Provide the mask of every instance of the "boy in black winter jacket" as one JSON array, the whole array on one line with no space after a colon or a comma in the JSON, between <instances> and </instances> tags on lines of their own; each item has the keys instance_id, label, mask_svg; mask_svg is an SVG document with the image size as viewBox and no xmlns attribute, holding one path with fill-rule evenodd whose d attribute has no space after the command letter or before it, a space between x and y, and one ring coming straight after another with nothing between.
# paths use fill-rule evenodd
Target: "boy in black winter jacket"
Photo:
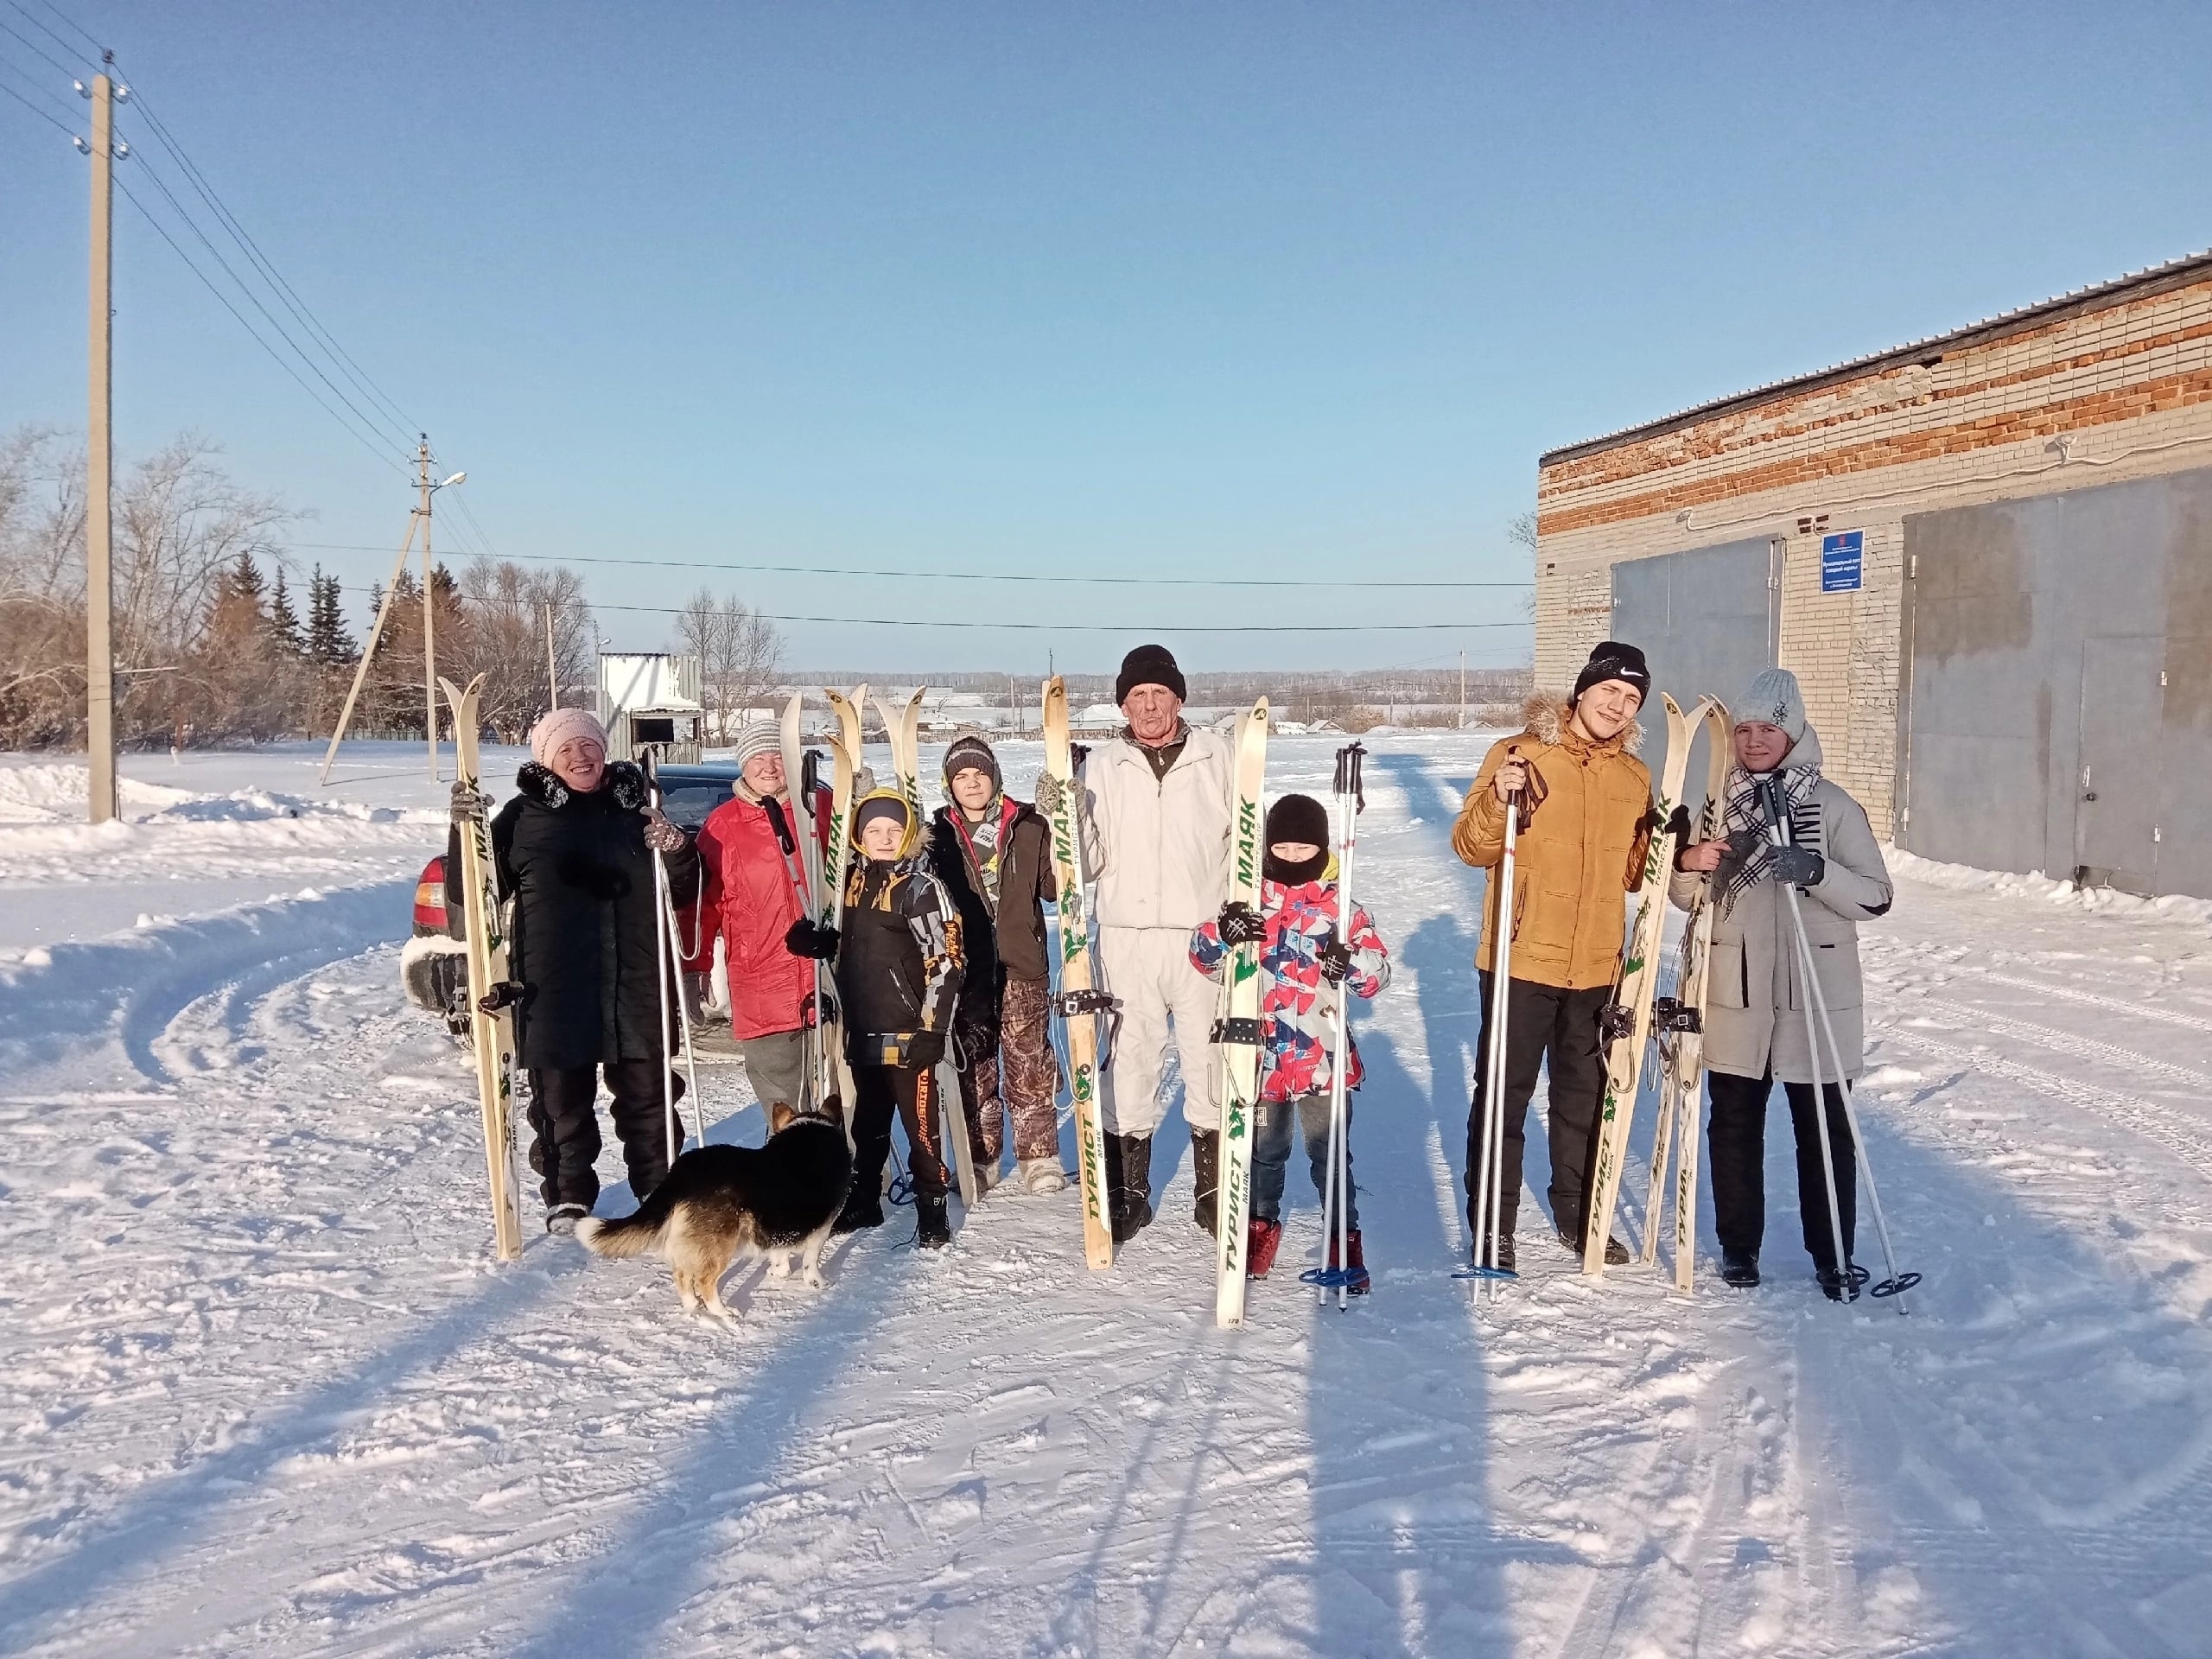
<instances>
[{"instance_id":1,"label":"boy in black winter jacket","mask_svg":"<svg viewBox=\"0 0 2212 1659\"><path fill-rule=\"evenodd\" d=\"M894 1110L906 1127L921 1244L934 1249L950 1243L945 1166L940 1156L943 1109L934 1069L944 1057L963 969L963 932L958 910L918 850L921 828L904 798L893 791L875 791L861 800L854 813L854 838L861 855L847 874L843 926L835 937L835 974L854 1084L855 1173L849 1199L835 1230L847 1232L883 1224L880 1195Z\"/></svg>"},{"instance_id":2,"label":"boy in black winter jacket","mask_svg":"<svg viewBox=\"0 0 2212 1659\"><path fill-rule=\"evenodd\" d=\"M1027 1191L1041 1194L1064 1190L1056 1102L1060 1077L1050 1036L1050 969L1042 904L1057 896L1047 827L1033 807L1005 796L998 761L984 733L964 729L949 745L943 768L950 803L931 818L930 851L932 866L961 912L966 966L954 1024L955 1054L971 1154L982 1190L995 1183L1004 1146L1006 1119L1011 1117L1018 1178Z\"/></svg>"}]
</instances>

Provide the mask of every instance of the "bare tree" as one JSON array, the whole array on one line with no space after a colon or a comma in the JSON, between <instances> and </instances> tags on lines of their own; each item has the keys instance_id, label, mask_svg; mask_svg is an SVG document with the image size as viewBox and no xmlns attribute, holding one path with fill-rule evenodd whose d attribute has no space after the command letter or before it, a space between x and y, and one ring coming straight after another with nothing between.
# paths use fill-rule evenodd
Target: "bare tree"
<instances>
[{"instance_id":1,"label":"bare tree","mask_svg":"<svg viewBox=\"0 0 2212 1659\"><path fill-rule=\"evenodd\" d=\"M702 700L707 710L709 730L716 741L728 742L747 709L763 705L779 684L783 672L783 641L773 624L747 606L733 593L718 599L703 586L687 601L677 614L673 631L677 652L699 657L702 671Z\"/></svg>"},{"instance_id":2,"label":"bare tree","mask_svg":"<svg viewBox=\"0 0 2212 1659\"><path fill-rule=\"evenodd\" d=\"M580 576L568 568L535 569L480 556L463 569L459 580L461 626L451 658L462 679L482 672L487 678L480 705L484 720L506 741L521 741L550 701L547 645L547 616L552 615L553 675L559 682L563 703L583 701L590 691L594 634Z\"/></svg>"},{"instance_id":3,"label":"bare tree","mask_svg":"<svg viewBox=\"0 0 2212 1659\"><path fill-rule=\"evenodd\" d=\"M283 563L276 539L296 516L276 498L245 489L220 468L212 442L187 435L130 467L116 496L112 620L118 683L118 736L126 744L162 738L270 734L289 721L286 663L266 649L265 627L246 626L247 609L265 625L257 594L245 605L231 590L242 569ZM18 747L82 741L85 534L82 451L48 430L22 428L0 444L0 741ZM211 637L219 618L224 637Z\"/></svg>"}]
</instances>

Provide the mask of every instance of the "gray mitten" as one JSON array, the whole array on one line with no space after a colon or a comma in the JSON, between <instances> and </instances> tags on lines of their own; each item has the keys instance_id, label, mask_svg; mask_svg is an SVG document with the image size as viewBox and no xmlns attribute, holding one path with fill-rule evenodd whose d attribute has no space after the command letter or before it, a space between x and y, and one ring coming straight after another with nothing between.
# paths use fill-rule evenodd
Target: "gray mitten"
<instances>
[{"instance_id":1,"label":"gray mitten","mask_svg":"<svg viewBox=\"0 0 2212 1659\"><path fill-rule=\"evenodd\" d=\"M1066 787L1054 773L1044 772L1038 778L1034 789L1035 804L1040 814L1049 818L1057 817L1060 811L1066 794Z\"/></svg>"},{"instance_id":2,"label":"gray mitten","mask_svg":"<svg viewBox=\"0 0 2212 1659\"><path fill-rule=\"evenodd\" d=\"M463 781L456 780L451 787L449 797L449 819L455 826L464 826L489 813L493 806L493 798Z\"/></svg>"}]
</instances>

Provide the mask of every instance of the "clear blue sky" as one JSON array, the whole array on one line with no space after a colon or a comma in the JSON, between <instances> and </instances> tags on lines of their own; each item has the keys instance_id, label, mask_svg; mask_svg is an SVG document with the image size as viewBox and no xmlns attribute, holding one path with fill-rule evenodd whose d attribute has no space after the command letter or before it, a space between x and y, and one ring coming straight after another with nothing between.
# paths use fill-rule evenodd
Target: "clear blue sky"
<instances>
[{"instance_id":1,"label":"clear blue sky","mask_svg":"<svg viewBox=\"0 0 2212 1659\"><path fill-rule=\"evenodd\" d=\"M1166 638L1192 668L1516 661L1522 631L1243 636L1195 632L1198 622L1513 621L1514 591L1267 590L1267 577L1525 579L1505 524L1530 505L1540 451L2212 244L2212 6L2175 5L983 5L140 4L57 0L104 41L286 277L434 443L500 552L1152 576L1250 575L1255 589L1098 589L735 575L715 579L771 612L1114 625L1064 635L787 625L798 666L943 669L1109 668L1138 637ZM116 397L118 442L140 451L188 428L220 441L236 475L314 513L299 541L395 547L407 492L254 346L128 206L119 202ZM55 130L0 99L0 422L82 426L86 164ZM699 573L595 567L587 581L602 604L674 605ZM83 108L22 41L0 33L0 85ZM601 627L620 645L664 644L664 619L606 609ZM137 117L124 116L142 158L118 169L149 200L144 160L185 188ZM391 555L302 548L365 589ZM5 0L0 22L64 55Z\"/></svg>"}]
</instances>

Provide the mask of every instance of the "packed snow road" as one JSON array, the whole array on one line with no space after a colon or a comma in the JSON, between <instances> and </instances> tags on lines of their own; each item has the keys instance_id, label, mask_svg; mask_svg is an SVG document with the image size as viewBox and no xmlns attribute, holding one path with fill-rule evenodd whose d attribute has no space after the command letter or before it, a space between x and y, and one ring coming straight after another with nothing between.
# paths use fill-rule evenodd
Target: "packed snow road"
<instances>
[{"instance_id":1,"label":"packed snow road","mask_svg":"<svg viewBox=\"0 0 2212 1659\"><path fill-rule=\"evenodd\" d=\"M1376 1294L1347 1314L1316 1308L1294 1280L1319 1243L1314 1199L1294 1166L1285 1255L1239 1334L1217 1332L1179 1123L1163 1131L1161 1218L1103 1276L1084 1270L1074 1196L994 1195L932 1260L897 1224L833 1250L823 1293L734 1274L734 1332L683 1317L658 1263L595 1262L569 1241L534 1238L518 1266L492 1264L473 1084L458 1053L397 987L409 864L437 837L364 849L362 882L0 963L0 1650L40 1654L1523 1655L2202 1654L2212 1623L2212 931L2201 906L2105 903L1914 864L1866 947L1875 1069L1861 1093L1875 1169L1906 1264L1927 1274L1910 1313L1821 1302L1799 1257L1783 1114L1770 1133L1769 1284L1734 1294L1704 1270L1689 1300L1638 1268L1591 1284L1524 1210L1522 1281L1491 1299L1455 1281L1478 879L1449 856L1448 820L1481 748L1472 735L1376 740L1362 850L1362 891L1402 966L1361 1031L1370 1073L1353 1138ZM732 1071L708 1077L716 1139L759 1139L759 1115ZM1270 787L1326 788L1327 742L1279 740ZM10 860L0 826L9 908L41 901ZM603 1209L627 1205L613 1159Z\"/></svg>"}]
</instances>

